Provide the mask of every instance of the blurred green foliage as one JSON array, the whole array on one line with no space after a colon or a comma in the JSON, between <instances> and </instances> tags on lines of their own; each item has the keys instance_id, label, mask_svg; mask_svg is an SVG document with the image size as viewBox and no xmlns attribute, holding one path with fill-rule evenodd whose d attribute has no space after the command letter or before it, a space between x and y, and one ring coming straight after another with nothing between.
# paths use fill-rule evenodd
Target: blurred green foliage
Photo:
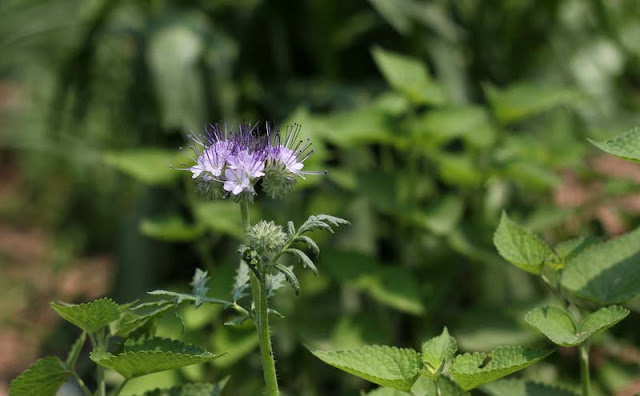
<instances>
[{"instance_id":1,"label":"blurred green foliage","mask_svg":"<svg viewBox=\"0 0 640 396\"><path fill-rule=\"evenodd\" d=\"M113 296L119 301L143 297L148 289L186 285L195 267L202 266L212 275L210 297L228 298L237 259L235 247L241 234L240 216L234 204L200 201L186 173L169 168L189 164L187 133L200 133L205 123L249 119L300 123L316 149L305 168L330 171L327 176L308 176L285 201L256 200L251 217L298 221L313 213L330 213L349 219L353 225L334 237L316 235L322 248L318 278L305 274L301 279L302 296L282 295L274 303L286 318L273 320L277 363L282 388L292 395L353 394L369 385L322 364L301 347L305 343L332 350L373 343L403 346L419 345L447 325L462 350L490 350L500 344L536 345L544 340L523 322L524 313L550 295L542 286L504 262L493 248L492 237L503 209L550 242L611 230L599 215L602 204L613 211L624 227L637 224L637 214L616 201L637 193L637 177L603 173L594 163L587 138L602 141L638 123L640 104L640 3L631 1L577 0L435 0L305 1L216 0L202 1L6 0L0 3L0 151L9 170L19 175L19 193L0 204L2 222L47 229L58 246L68 246L76 256L107 252L118 261ZM227 355L209 365L145 377L130 384L131 392L188 381L214 381L232 375L228 386L238 394L259 394L261 382L255 335L249 328L223 326L229 315L216 307L182 311L188 341ZM596 339L604 360L595 364L597 394L608 395L625 388L638 371L640 362L623 358L640 346L634 313L615 330ZM524 378L576 386L578 374L569 350L523 372ZM601 193L596 199L567 204L559 198L569 174ZM178 337L181 331L179 321L169 315L156 324L161 335ZM640 303L627 306L637 313Z\"/></svg>"}]
</instances>

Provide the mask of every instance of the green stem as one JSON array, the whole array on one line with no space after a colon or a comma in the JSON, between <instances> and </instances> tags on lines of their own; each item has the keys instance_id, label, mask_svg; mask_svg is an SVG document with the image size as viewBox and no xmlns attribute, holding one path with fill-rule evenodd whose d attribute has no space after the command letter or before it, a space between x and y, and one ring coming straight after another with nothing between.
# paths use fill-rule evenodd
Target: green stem
<instances>
[{"instance_id":1,"label":"green stem","mask_svg":"<svg viewBox=\"0 0 640 396\"><path fill-rule=\"evenodd\" d=\"M589 362L589 358L590 342L591 341L587 340L579 346L580 367L581 371L581 378L582 396L590 396L590 383Z\"/></svg>"},{"instance_id":2,"label":"green stem","mask_svg":"<svg viewBox=\"0 0 640 396\"><path fill-rule=\"evenodd\" d=\"M250 277L250 281L253 301L255 309L255 322L258 335L263 371L267 394L269 396L278 396L279 392L269 328L268 319L267 294L266 287L266 274L261 265L259 269L261 273L261 279L258 279L255 273L251 272ZM242 200L240 203L244 233L246 234L250 226L249 211L247 200Z\"/></svg>"},{"instance_id":3,"label":"green stem","mask_svg":"<svg viewBox=\"0 0 640 396\"><path fill-rule=\"evenodd\" d=\"M97 396L106 396L106 387L104 379L104 368L100 365L96 363L97 369L97 386L98 384ZM96 337L95 333L89 333L89 337L94 351L103 351L102 344Z\"/></svg>"},{"instance_id":4,"label":"green stem","mask_svg":"<svg viewBox=\"0 0 640 396\"><path fill-rule=\"evenodd\" d=\"M118 396L125 386L129 380L130 379L125 379L114 391L112 394L112 396Z\"/></svg>"},{"instance_id":5,"label":"green stem","mask_svg":"<svg viewBox=\"0 0 640 396\"><path fill-rule=\"evenodd\" d=\"M92 396L92 393L88 388L84 382L75 371L76 370L71 370L71 372L77 383L83 392L85 396Z\"/></svg>"}]
</instances>

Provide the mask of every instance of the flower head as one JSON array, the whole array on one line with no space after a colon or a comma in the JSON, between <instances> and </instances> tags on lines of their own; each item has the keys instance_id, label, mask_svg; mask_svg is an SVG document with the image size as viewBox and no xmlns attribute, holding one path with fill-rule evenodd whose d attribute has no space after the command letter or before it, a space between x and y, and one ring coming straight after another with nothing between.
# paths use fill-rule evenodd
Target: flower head
<instances>
[{"instance_id":1,"label":"flower head","mask_svg":"<svg viewBox=\"0 0 640 396\"><path fill-rule=\"evenodd\" d=\"M196 145L193 149L196 156L193 160L196 164L187 169L192 172L192 178L197 180L200 190L208 192L208 196L214 198L231 194L235 197L239 197L243 194L251 197L256 194L254 186L262 179L263 190L273 198L281 198L294 186L297 176L304 177L305 174L317 174L326 172L313 172L303 171L304 162L313 152L310 141L298 140L300 125L293 125L283 134L276 128L267 123L263 132L256 125L241 124L234 130L229 130L228 126L212 125L207 126L205 138L190 136ZM227 192L220 195L220 191Z\"/></svg>"}]
</instances>

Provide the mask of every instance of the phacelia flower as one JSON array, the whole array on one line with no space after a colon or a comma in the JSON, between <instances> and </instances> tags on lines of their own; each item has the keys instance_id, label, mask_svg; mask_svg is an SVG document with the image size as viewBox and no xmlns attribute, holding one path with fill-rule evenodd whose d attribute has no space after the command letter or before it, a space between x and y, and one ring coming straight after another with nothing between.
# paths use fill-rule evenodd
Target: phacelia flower
<instances>
[{"instance_id":1,"label":"phacelia flower","mask_svg":"<svg viewBox=\"0 0 640 396\"><path fill-rule=\"evenodd\" d=\"M265 192L273 198L282 198L294 185L297 177L302 177L306 174L322 174L326 172L315 172L303 171L304 162L313 152L310 141L298 140L300 125L290 126L284 135L276 128L267 123L263 132L259 129L258 125L242 124L235 130L229 130L227 126L211 125L207 126L204 140L196 136L190 136L195 144L193 148L195 165L185 170L190 170L201 191L211 198L215 199L229 195L239 198L243 194L250 197L256 194L255 185L260 181Z\"/></svg>"}]
</instances>

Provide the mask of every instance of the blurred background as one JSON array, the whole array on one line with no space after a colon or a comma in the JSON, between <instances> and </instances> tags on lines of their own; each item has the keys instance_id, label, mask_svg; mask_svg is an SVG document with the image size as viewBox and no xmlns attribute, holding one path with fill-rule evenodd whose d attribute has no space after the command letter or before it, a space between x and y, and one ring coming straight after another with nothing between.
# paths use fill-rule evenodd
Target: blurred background
<instances>
[{"instance_id":1,"label":"blurred background","mask_svg":"<svg viewBox=\"0 0 640 396\"><path fill-rule=\"evenodd\" d=\"M79 333L48 308L49 300L80 302L108 294L121 303L140 298L153 288L183 289L198 266L211 272L211 296L228 297L237 260L236 248L241 231L239 212L232 202L213 203L200 200L188 173L170 169L190 160L177 148L188 145L187 133L200 133L207 122L265 120L302 123L302 135L312 138L316 153L305 163L308 170L329 170L328 176L307 177L284 202L257 197L251 217L303 221L309 214L326 213L348 218L353 224L332 235L317 235L321 249L319 278L303 272L301 297L286 289L274 302L286 318L274 320L277 363L282 386L291 396L355 395L374 387L324 364L309 354L303 342L331 350L372 343L415 347L447 326L464 351L486 351L500 344L535 345L545 341L522 321L526 310L551 298L539 281L503 261L492 246L492 236L502 210L552 243L584 234L614 236L637 226L640 212L640 167L597 152L586 139L606 139L640 123L640 2L619 0L351 0L200 0L1 0L0 5L0 395L6 395L8 382L41 355L63 355ZM231 374L228 395L258 395L262 384L256 337L250 326L223 327L230 314L215 306L181 310L185 332L176 316L168 315L156 324L160 335L182 338L226 355L212 364L144 377L127 385L128 394L183 381L214 381ZM596 340L592 360L597 394L623 396L640 391L640 302L631 302L629 319ZM576 349L564 349L522 373L526 378L575 386L579 383ZM78 365L90 385L95 380L86 354Z\"/></svg>"}]
</instances>

